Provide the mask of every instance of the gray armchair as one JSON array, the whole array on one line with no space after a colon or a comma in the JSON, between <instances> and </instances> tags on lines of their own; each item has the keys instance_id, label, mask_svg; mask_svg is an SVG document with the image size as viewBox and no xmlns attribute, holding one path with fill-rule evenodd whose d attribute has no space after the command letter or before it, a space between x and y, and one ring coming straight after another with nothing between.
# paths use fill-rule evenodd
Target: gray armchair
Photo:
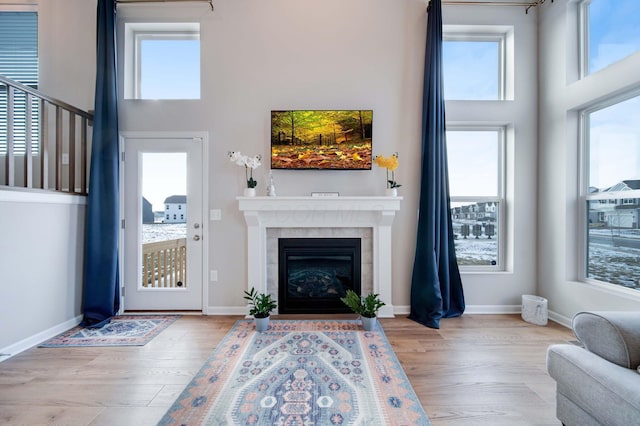
<instances>
[{"instance_id":1,"label":"gray armchair","mask_svg":"<svg viewBox=\"0 0 640 426\"><path fill-rule=\"evenodd\" d=\"M580 312L574 316L572 326L576 336L584 347L570 344L560 344L549 346L547 353L547 369L550 375L557 383L556 399L557 403L557 417L566 426L587 426L594 425L621 426L640 425L640 339L640 312Z\"/></svg>"}]
</instances>

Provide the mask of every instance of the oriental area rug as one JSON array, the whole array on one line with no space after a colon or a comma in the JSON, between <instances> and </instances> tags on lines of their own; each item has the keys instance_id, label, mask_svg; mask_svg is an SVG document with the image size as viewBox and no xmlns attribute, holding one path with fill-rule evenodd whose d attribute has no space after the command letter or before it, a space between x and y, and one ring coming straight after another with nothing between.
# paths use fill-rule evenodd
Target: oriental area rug
<instances>
[{"instance_id":1,"label":"oriental area rug","mask_svg":"<svg viewBox=\"0 0 640 426\"><path fill-rule=\"evenodd\" d=\"M257 333L251 320L240 320L233 327L161 420L159 425L295 425L299 426L350 425L431 425L379 323L372 332L363 331L358 320L271 320L268 331Z\"/></svg>"},{"instance_id":2,"label":"oriental area rug","mask_svg":"<svg viewBox=\"0 0 640 426\"><path fill-rule=\"evenodd\" d=\"M77 326L39 345L39 347L53 348L58 347L81 347L104 346L143 346L178 319L181 315L123 315L113 317L110 322L101 328L85 328L81 326Z\"/></svg>"}]
</instances>

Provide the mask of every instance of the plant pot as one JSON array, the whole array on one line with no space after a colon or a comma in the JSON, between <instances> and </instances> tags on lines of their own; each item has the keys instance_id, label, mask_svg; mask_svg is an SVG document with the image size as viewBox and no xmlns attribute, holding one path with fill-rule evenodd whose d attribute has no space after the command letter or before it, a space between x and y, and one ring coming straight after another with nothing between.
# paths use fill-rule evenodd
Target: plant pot
<instances>
[{"instance_id":1,"label":"plant pot","mask_svg":"<svg viewBox=\"0 0 640 426\"><path fill-rule=\"evenodd\" d=\"M361 316L360 319L364 330L367 331L372 331L375 327L377 319L376 317L370 317L372 318Z\"/></svg>"},{"instance_id":2,"label":"plant pot","mask_svg":"<svg viewBox=\"0 0 640 426\"><path fill-rule=\"evenodd\" d=\"M255 324L256 331L261 332L268 330L270 317L268 315L267 317L261 318L254 318L254 326Z\"/></svg>"},{"instance_id":3,"label":"plant pot","mask_svg":"<svg viewBox=\"0 0 640 426\"><path fill-rule=\"evenodd\" d=\"M255 197L256 195L256 189L254 188L245 188L244 191L244 196L247 197Z\"/></svg>"},{"instance_id":4,"label":"plant pot","mask_svg":"<svg viewBox=\"0 0 640 426\"><path fill-rule=\"evenodd\" d=\"M395 197L398 195L397 188L386 188L385 192L386 196L390 196Z\"/></svg>"}]
</instances>

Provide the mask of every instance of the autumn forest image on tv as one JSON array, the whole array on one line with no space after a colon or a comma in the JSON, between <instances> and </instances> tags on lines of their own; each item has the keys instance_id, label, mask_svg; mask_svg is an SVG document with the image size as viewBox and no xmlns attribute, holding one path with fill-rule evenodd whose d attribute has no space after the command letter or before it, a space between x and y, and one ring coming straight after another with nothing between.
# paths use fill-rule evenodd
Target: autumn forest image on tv
<instances>
[{"instance_id":1,"label":"autumn forest image on tv","mask_svg":"<svg viewBox=\"0 0 640 426\"><path fill-rule=\"evenodd\" d=\"M322 169L367 170L371 169L372 159L372 110L287 110L287 111L271 111L271 168L276 169Z\"/></svg>"}]
</instances>

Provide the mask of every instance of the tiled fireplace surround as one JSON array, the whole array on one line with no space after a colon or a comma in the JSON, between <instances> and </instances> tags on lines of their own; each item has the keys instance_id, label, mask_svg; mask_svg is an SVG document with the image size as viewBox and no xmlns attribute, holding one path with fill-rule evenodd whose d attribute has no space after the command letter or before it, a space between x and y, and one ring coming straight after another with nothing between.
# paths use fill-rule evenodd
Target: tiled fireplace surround
<instances>
[{"instance_id":1,"label":"tiled fireplace surround","mask_svg":"<svg viewBox=\"0 0 640 426\"><path fill-rule=\"evenodd\" d=\"M244 213L247 228L248 288L255 287L259 292L270 293L277 301L278 295L278 238L360 238L362 246L362 293L366 294L370 292L379 293L381 298L386 304L379 312L379 317L394 317L394 310L392 300L392 257L391 247L392 225L396 211L399 210L402 197L344 197L237 197L240 211Z\"/></svg>"}]
</instances>

